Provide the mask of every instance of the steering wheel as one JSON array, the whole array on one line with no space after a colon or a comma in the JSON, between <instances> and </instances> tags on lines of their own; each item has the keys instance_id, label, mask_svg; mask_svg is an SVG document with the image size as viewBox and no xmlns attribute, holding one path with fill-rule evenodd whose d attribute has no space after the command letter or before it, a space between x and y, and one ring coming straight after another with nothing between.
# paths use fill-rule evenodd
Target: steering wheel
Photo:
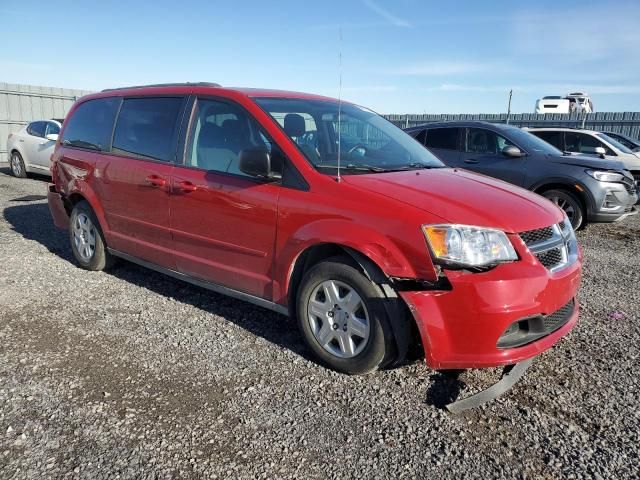
<instances>
[{"instance_id":1,"label":"steering wheel","mask_svg":"<svg viewBox=\"0 0 640 480\"><path fill-rule=\"evenodd\" d=\"M367 147L363 144L356 144L356 145L349 149L348 151L348 155L352 155L356 150L360 150L362 152L359 156L365 156L367 152Z\"/></svg>"}]
</instances>

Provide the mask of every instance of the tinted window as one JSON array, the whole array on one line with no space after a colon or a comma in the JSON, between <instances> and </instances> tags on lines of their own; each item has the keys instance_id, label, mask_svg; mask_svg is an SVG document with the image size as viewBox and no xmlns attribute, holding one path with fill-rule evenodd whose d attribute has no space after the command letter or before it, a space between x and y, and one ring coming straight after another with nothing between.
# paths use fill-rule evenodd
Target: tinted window
<instances>
[{"instance_id":1,"label":"tinted window","mask_svg":"<svg viewBox=\"0 0 640 480\"><path fill-rule=\"evenodd\" d=\"M595 154L595 148L600 147L605 148L605 154L613 156L617 155L603 143L591 135L575 132L565 132L565 147L567 151L572 152L591 154Z\"/></svg>"},{"instance_id":2,"label":"tinted window","mask_svg":"<svg viewBox=\"0 0 640 480\"><path fill-rule=\"evenodd\" d=\"M558 131L534 131L533 134L550 144L563 151L563 141L562 137L564 132Z\"/></svg>"},{"instance_id":3,"label":"tinted window","mask_svg":"<svg viewBox=\"0 0 640 480\"><path fill-rule=\"evenodd\" d=\"M418 130L409 132L408 133L419 143L423 145L425 144L427 130Z\"/></svg>"},{"instance_id":4,"label":"tinted window","mask_svg":"<svg viewBox=\"0 0 640 480\"><path fill-rule=\"evenodd\" d=\"M617 139L605 134L599 133L598 133L594 135L596 135L601 138L608 143L619 150L624 153L629 153L627 154L633 153L631 149L630 149Z\"/></svg>"},{"instance_id":5,"label":"tinted window","mask_svg":"<svg viewBox=\"0 0 640 480\"><path fill-rule=\"evenodd\" d=\"M465 146L465 152L484 154L496 154L502 151L503 148L513 144L508 140L496 133L492 131L484 129L471 128L467 130Z\"/></svg>"},{"instance_id":6,"label":"tinted window","mask_svg":"<svg viewBox=\"0 0 640 480\"><path fill-rule=\"evenodd\" d=\"M70 119L66 121L66 126L64 130L62 141L64 145L95 150L104 151L108 150L113 127L113 123L116 115L118 106L120 102L120 98L114 97L86 101L79 105Z\"/></svg>"},{"instance_id":7,"label":"tinted window","mask_svg":"<svg viewBox=\"0 0 640 480\"><path fill-rule=\"evenodd\" d=\"M29 125L27 130L29 134L35 136L39 137L43 137L45 136L46 124L48 122L40 121L35 121L37 122L33 122Z\"/></svg>"},{"instance_id":8,"label":"tinted window","mask_svg":"<svg viewBox=\"0 0 640 480\"><path fill-rule=\"evenodd\" d=\"M172 161L175 155L175 147L178 131L178 116L184 100L182 97L148 97L146 98L133 98L124 100L117 119L113 142L113 153L136 156L164 161Z\"/></svg>"},{"instance_id":9,"label":"tinted window","mask_svg":"<svg viewBox=\"0 0 640 480\"><path fill-rule=\"evenodd\" d=\"M434 129L429 129L427 132L425 145L428 147L433 148L456 150L458 149L458 136L459 128L436 128Z\"/></svg>"},{"instance_id":10,"label":"tinted window","mask_svg":"<svg viewBox=\"0 0 640 480\"><path fill-rule=\"evenodd\" d=\"M47 126L46 135L55 134L59 134L60 128L57 124L51 122L47 122Z\"/></svg>"},{"instance_id":11,"label":"tinted window","mask_svg":"<svg viewBox=\"0 0 640 480\"><path fill-rule=\"evenodd\" d=\"M272 153L272 170L276 173L282 173L282 155L272 152L273 144L266 134L262 132L255 120L251 117L240 107L231 103L205 99L199 99L196 105L193 124L190 135L187 153L186 164L190 166L212 171L224 172L239 175L247 175L239 170L239 158L241 150L250 149L263 149L268 152Z\"/></svg>"}]
</instances>

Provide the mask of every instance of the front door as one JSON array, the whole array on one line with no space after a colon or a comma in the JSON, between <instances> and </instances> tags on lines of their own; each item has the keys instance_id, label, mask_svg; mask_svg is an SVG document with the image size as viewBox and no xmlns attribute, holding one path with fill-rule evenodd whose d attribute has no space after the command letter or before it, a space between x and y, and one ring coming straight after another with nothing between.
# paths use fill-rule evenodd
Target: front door
<instances>
[{"instance_id":1,"label":"front door","mask_svg":"<svg viewBox=\"0 0 640 480\"><path fill-rule=\"evenodd\" d=\"M175 246L177 267L180 272L263 298L271 299L272 264L276 233L278 196L281 188L278 184L264 181L246 175L239 170L239 154L244 149L264 148L270 151L271 144L254 119L237 104L223 100L200 98L196 103L183 166L176 166L172 181L171 218L170 222Z\"/></svg>"},{"instance_id":2,"label":"front door","mask_svg":"<svg viewBox=\"0 0 640 480\"><path fill-rule=\"evenodd\" d=\"M463 150L460 163L463 168L494 177L519 186L523 186L526 169L527 156L515 158L506 156L502 152L505 146L515 145L504 137L491 130L480 128L467 128L463 144Z\"/></svg>"},{"instance_id":3,"label":"front door","mask_svg":"<svg viewBox=\"0 0 640 480\"><path fill-rule=\"evenodd\" d=\"M45 137L48 122L44 121L35 121L30 124L27 130L28 136L25 140L25 150L26 156L25 161L29 164L31 168L39 170L48 170L49 166L49 158L52 152L52 148L46 148L53 146L54 142L47 141ZM46 153L42 153L47 149L49 157L45 157Z\"/></svg>"},{"instance_id":4,"label":"front door","mask_svg":"<svg viewBox=\"0 0 640 480\"><path fill-rule=\"evenodd\" d=\"M180 97L124 98L116 123L111 154L107 158L98 184L102 190L100 197L104 200L105 213L111 232L110 246L141 259L171 269L176 269L170 225L170 190L180 125L186 98Z\"/></svg>"}]
</instances>

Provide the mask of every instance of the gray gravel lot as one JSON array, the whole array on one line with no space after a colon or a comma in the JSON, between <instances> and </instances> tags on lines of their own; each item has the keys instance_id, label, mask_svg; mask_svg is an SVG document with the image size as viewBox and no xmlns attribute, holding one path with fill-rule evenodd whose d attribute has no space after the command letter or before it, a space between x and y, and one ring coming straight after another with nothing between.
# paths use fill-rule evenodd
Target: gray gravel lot
<instances>
[{"instance_id":1,"label":"gray gravel lot","mask_svg":"<svg viewBox=\"0 0 640 480\"><path fill-rule=\"evenodd\" d=\"M539 357L515 389L491 404L455 417L436 407L451 396L487 386L499 371L467 371L456 381L428 369L422 362L361 377L350 377L327 370L311 360L293 324L277 314L194 287L125 262L109 273L90 273L74 266L66 234L53 226L46 202L46 178L15 179L0 165L0 439L0 478L394 478L637 478L639 474L640 417L638 372L640 365L640 217L611 225L592 225L578 235L586 256L581 294L582 318L575 330L551 350Z\"/></svg>"}]
</instances>

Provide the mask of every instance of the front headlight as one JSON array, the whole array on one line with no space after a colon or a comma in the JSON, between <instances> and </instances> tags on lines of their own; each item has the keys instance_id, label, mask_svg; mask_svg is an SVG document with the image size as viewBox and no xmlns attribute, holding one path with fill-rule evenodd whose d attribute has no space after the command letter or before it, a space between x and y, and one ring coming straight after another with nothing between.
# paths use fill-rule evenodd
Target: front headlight
<instances>
[{"instance_id":1,"label":"front headlight","mask_svg":"<svg viewBox=\"0 0 640 480\"><path fill-rule=\"evenodd\" d=\"M460 225L424 225L422 228L430 248L435 263L451 266L464 267L483 267L499 263L517 260L518 257L511 243L503 231L492 229Z\"/></svg>"},{"instance_id":2,"label":"front headlight","mask_svg":"<svg viewBox=\"0 0 640 480\"><path fill-rule=\"evenodd\" d=\"M621 182L625 179L624 175L615 172L603 171L586 170L586 173L597 180L603 182Z\"/></svg>"}]
</instances>

